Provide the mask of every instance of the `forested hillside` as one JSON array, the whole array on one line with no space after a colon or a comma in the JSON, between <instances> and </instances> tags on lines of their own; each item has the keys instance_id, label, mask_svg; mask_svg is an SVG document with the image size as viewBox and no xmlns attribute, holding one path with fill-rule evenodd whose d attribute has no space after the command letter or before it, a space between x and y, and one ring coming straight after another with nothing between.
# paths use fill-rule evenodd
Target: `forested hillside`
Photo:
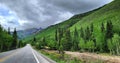
<instances>
[{"instance_id":1,"label":"forested hillside","mask_svg":"<svg viewBox=\"0 0 120 63\"><path fill-rule=\"evenodd\" d=\"M10 28L9 27L7 32L4 28L3 30L3 28L0 24L0 52L7 51L13 49L15 49L24 45L22 42L18 42L16 28L11 36L10 32Z\"/></svg>"},{"instance_id":2,"label":"forested hillside","mask_svg":"<svg viewBox=\"0 0 120 63\"><path fill-rule=\"evenodd\" d=\"M34 45L39 49L44 48L55 49L59 50L59 52L66 50L74 51L78 51L85 52L85 51L90 52L105 52L117 55L120 55L120 22L120 0L114 0L114 1L96 10L89 12L78 15L77 15L66 21L58 24L56 25L51 26L41 31L40 33L33 36L24 40L24 42L31 43L33 45Z\"/></svg>"},{"instance_id":3,"label":"forested hillside","mask_svg":"<svg viewBox=\"0 0 120 63\"><path fill-rule=\"evenodd\" d=\"M52 25L45 29L44 29L38 33L34 35L32 35L24 39L24 42L30 43L28 42L35 42L33 40L34 38L39 39L36 41L42 41L40 40L44 37L48 38L46 37L49 37L50 41L53 43L55 39L54 38L56 37L54 37L56 29L59 28L66 28L67 29L74 25L76 23L84 17L87 16L92 13L95 12L95 11L101 9L100 8L96 9L92 11L91 11L81 14L76 15L71 18L70 19L55 25ZM52 40L51 41L51 39L52 39Z\"/></svg>"},{"instance_id":4,"label":"forested hillside","mask_svg":"<svg viewBox=\"0 0 120 63\"><path fill-rule=\"evenodd\" d=\"M117 0L113 1L114 2L108 4L99 10L93 13L86 17L85 17L69 29L72 31L74 31L74 28L77 27L81 39L79 41L82 43L79 43L80 48L85 49L93 50L101 52L110 52L111 54L115 54L119 55L120 53L119 44L120 46L120 24L119 26L120 22L120 17L119 19L120 13L120 1L118 0ZM83 43L86 42L85 44Z\"/></svg>"}]
</instances>

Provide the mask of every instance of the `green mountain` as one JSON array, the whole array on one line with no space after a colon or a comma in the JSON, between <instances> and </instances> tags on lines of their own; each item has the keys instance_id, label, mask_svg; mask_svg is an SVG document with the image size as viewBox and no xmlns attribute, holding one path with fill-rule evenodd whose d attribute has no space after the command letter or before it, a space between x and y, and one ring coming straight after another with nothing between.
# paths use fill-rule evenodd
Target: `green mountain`
<instances>
[{"instance_id":1,"label":"green mountain","mask_svg":"<svg viewBox=\"0 0 120 63\"><path fill-rule=\"evenodd\" d=\"M39 38L48 37L49 35L52 39L55 37L53 37L55 34L56 29L59 28L65 28L63 27L70 28L71 27L85 17L100 9L103 7L101 7L99 8L85 13L75 15L69 19L60 23L53 25L50 26L45 29L44 29L38 33L34 35L32 35L24 39L24 42L29 42L35 37L39 39Z\"/></svg>"},{"instance_id":2,"label":"green mountain","mask_svg":"<svg viewBox=\"0 0 120 63\"><path fill-rule=\"evenodd\" d=\"M48 37L49 37L49 38L54 40L54 38L55 32L57 28L65 28L63 27L69 28L73 26L75 24L80 20L86 16L89 16L87 15L91 14L97 10L100 9L99 7L98 9L96 9L92 11L87 12L85 13L76 15L72 17L68 20L62 22L55 25L52 25L45 29L44 29L38 33L34 35L29 36L29 37L24 39L24 42L29 42L35 37L39 39L39 38Z\"/></svg>"},{"instance_id":3,"label":"green mountain","mask_svg":"<svg viewBox=\"0 0 120 63\"><path fill-rule=\"evenodd\" d=\"M114 1L98 9L88 12L81 14L76 15L71 18L70 19L58 24L54 25L51 26L43 30L39 33L35 35L30 36L30 37L25 39L24 42L28 42L33 43L33 38L35 37L37 39L35 43L34 41L34 43L39 46L41 45L38 43L46 42L47 44L47 46L52 47L56 47L55 35L55 31L60 28L63 28L65 30L70 30L71 37L72 37L71 40L73 43L74 45L74 42L78 40L79 44L78 45L81 50L84 50L91 51L91 50L103 52L103 50L106 52L105 50L109 49L110 52L113 51L117 50L115 49L117 48L115 43L117 43L118 43L120 39L119 34L120 36L120 24L119 26L120 22L120 0L114 0ZM64 35L61 40L63 41L61 42L67 42L67 39L71 38L70 37L64 38ZM83 37L79 36L83 33L81 33L81 28L83 28L83 30L85 37L81 38ZM106 31L102 32L101 33L102 22L103 24L104 25L102 29L105 28L104 30ZM77 39L73 38L75 37L75 34L79 34L78 35ZM66 31L64 31L63 34L67 35ZM93 28L93 31L94 32L90 32L92 28ZM112 39L111 41L108 39ZM113 53L119 52L117 51ZM77 28L77 33L76 31ZM92 26L93 23L93 27ZM94 39L93 37L94 35ZM114 43L112 43L113 41ZM44 37L46 38L43 38ZM118 47L118 44L117 45Z\"/></svg>"},{"instance_id":4,"label":"green mountain","mask_svg":"<svg viewBox=\"0 0 120 63\"><path fill-rule=\"evenodd\" d=\"M75 26L78 27L79 27L78 29L81 29L79 28L81 27L85 27L91 25L89 24L93 23L97 26L94 27L98 28L96 27L102 23L102 22L106 23L108 21L112 21L114 26L114 28L113 28L115 32L119 32L120 30L119 23L120 25L120 17L119 19L120 13L120 1L118 0L116 0L106 5L100 9L93 13L85 17L73 26L72 25L71 29L75 27Z\"/></svg>"}]
</instances>

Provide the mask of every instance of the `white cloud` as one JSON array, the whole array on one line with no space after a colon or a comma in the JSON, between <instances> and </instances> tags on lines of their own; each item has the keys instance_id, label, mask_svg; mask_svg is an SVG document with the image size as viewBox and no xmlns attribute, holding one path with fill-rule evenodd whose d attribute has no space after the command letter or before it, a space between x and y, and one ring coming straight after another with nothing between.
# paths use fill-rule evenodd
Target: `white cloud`
<instances>
[{"instance_id":1,"label":"white cloud","mask_svg":"<svg viewBox=\"0 0 120 63\"><path fill-rule=\"evenodd\" d=\"M73 15L73 14L69 12L63 13L60 12L60 16L59 14L60 19L53 24L55 24L59 23L68 19L72 17Z\"/></svg>"},{"instance_id":2,"label":"white cloud","mask_svg":"<svg viewBox=\"0 0 120 63\"><path fill-rule=\"evenodd\" d=\"M19 19L18 21L22 27L25 23L27 23L29 22L25 20L21 20Z\"/></svg>"},{"instance_id":3,"label":"white cloud","mask_svg":"<svg viewBox=\"0 0 120 63\"><path fill-rule=\"evenodd\" d=\"M69 12L65 12L67 13L62 13L61 12L60 17L65 20L66 19L68 19L73 16L73 14Z\"/></svg>"}]
</instances>

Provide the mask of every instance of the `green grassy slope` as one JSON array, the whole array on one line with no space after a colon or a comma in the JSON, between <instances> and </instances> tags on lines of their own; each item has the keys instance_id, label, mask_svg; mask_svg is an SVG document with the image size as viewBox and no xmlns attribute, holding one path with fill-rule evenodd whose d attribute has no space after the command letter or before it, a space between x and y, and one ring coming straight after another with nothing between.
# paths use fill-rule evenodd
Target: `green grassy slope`
<instances>
[{"instance_id":1,"label":"green grassy slope","mask_svg":"<svg viewBox=\"0 0 120 63\"><path fill-rule=\"evenodd\" d=\"M66 28L69 28L72 27L74 24L77 23L79 20L81 20L83 17L88 16L90 14L94 12L99 9L95 9L94 11L90 11L82 14L79 14L72 17L72 18L69 19L69 20L66 20L67 21L61 22L62 23L56 24L56 25L51 25L51 26L49 26L49 27L43 30L39 33L35 35L31 35L30 37L24 39L24 42L30 42L31 40L33 40L34 37L36 37L37 39L41 39L42 37L49 37L49 39L53 39L55 34L55 31L58 27L61 27L62 28L66 27ZM100 9L100 8L99 8ZM39 40L38 41L39 41Z\"/></svg>"},{"instance_id":2,"label":"green grassy slope","mask_svg":"<svg viewBox=\"0 0 120 63\"><path fill-rule=\"evenodd\" d=\"M98 40L99 38L99 34L101 31L100 32L100 27L102 22L105 23L108 21L111 21L113 24L114 28L113 29L115 33L119 33L120 31L120 0L116 0L106 5L102 8L91 14L85 17L77 23L75 24L71 27L70 28L72 32L76 26L79 31L82 26L84 29L85 29L88 25L89 27L92 22L94 26L94 34L97 38Z\"/></svg>"},{"instance_id":3,"label":"green grassy slope","mask_svg":"<svg viewBox=\"0 0 120 63\"><path fill-rule=\"evenodd\" d=\"M120 17L119 19L120 15L120 1L118 0L113 1L112 3L108 4L99 10L98 10L95 12L91 14L86 17L85 17L73 26L72 25L71 29L75 27L75 26L78 27L79 27L78 30L81 26L83 27L87 27L85 26L92 24L90 23L95 23L96 26L101 24L101 22L102 22L106 23L104 22L112 20L111 21L113 22L114 26L114 30L116 31L120 31L119 25L120 23Z\"/></svg>"}]
</instances>

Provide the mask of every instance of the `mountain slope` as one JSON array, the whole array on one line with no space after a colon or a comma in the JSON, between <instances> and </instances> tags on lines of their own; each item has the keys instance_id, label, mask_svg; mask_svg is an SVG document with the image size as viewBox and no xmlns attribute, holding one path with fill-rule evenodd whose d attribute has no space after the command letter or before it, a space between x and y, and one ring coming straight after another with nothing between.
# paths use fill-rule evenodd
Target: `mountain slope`
<instances>
[{"instance_id":1,"label":"mountain slope","mask_svg":"<svg viewBox=\"0 0 120 63\"><path fill-rule=\"evenodd\" d=\"M20 39L23 39L31 35L33 35L41 31L43 29L41 28L30 28L32 29L21 30L17 31L18 35L19 40Z\"/></svg>"},{"instance_id":2,"label":"mountain slope","mask_svg":"<svg viewBox=\"0 0 120 63\"><path fill-rule=\"evenodd\" d=\"M113 3L108 4L99 10L93 13L86 17L85 17L77 23L72 27L70 28L74 28L75 26L78 27L86 27L88 24L88 27L91 23L95 23L95 25L100 25L103 21L104 23L108 21L112 21L114 26L114 31L118 32L117 31L119 32L120 30L119 26L120 22L120 17L119 19L120 13L120 1L118 0L116 0L112 2Z\"/></svg>"},{"instance_id":3,"label":"mountain slope","mask_svg":"<svg viewBox=\"0 0 120 63\"><path fill-rule=\"evenodd\" d=\"M99 10L98 10L95 12L85 17L77 23L75 24L71 27L70 26L70 30L73 32L75 27L77 27L77 28L80 32L81 27L84 29L86 29L88 26L89 28L92 23L94 26L94 30L93 34L96 38L96 40L98 44L99 47L102 46L98 43L100 43L102 38L100 37L102 37L101 34L101 23L104 23L106 25L107 22L110 21L113 23L113 31L115 35L115 33L119 35L120 35L120 17L119 19L120 15L120 0L116 0L108 4Z\"/></svg>"},{"instance_id":4,"label":"mountain slope","mask_svg":"<svg viewBox=\"0 0 120 63\"><path fill-rule=\"evenodd\" d=\"M38 42L40 39L41 38L46 37L50 37L47 39L51 39L54 40L54 38L55 32L57 28L65 28L63 27L70 28L72 26L84 17L87 16L92 13L101 8L97 8L99 9L96 9L92 11L87 12L82 14L79 14L74 16L68 20L62 22L55 25L52 25L45 29L44 29L38 33L29 37L24 40L24 42L29 42L30 41L35 37L39 39Z\"/></svg>"}]
</instances>

